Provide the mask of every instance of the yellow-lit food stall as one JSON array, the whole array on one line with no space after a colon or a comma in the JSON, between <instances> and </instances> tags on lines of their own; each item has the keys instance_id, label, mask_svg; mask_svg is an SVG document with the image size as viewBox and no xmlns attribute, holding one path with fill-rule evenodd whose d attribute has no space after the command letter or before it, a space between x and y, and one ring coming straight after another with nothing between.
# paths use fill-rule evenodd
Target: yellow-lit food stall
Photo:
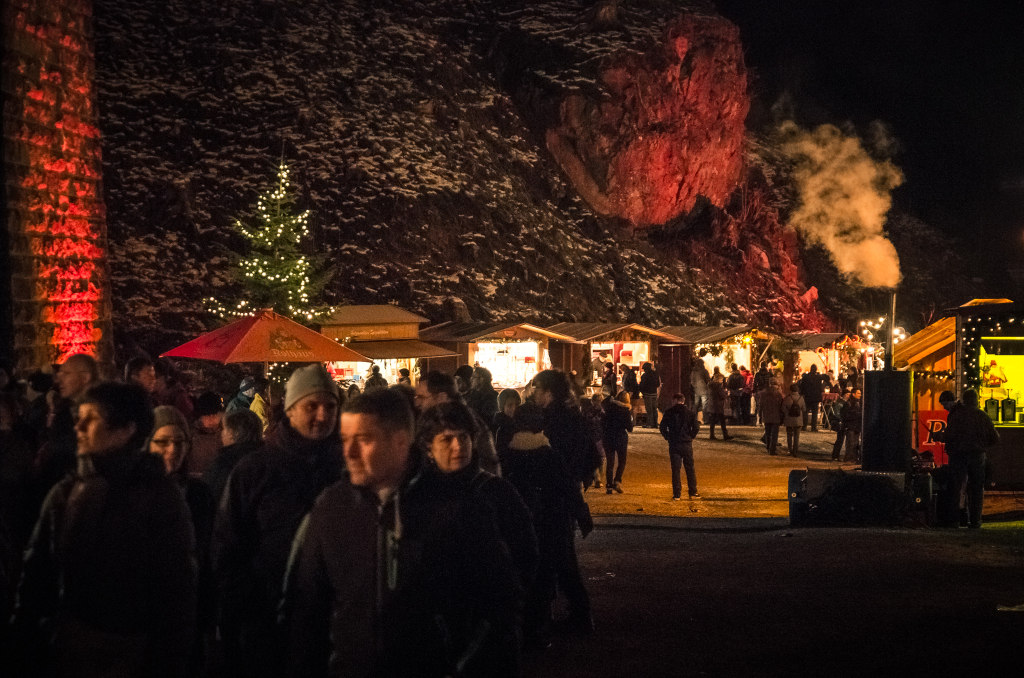
<instances>
[{"instance_id":1,"label":"yellow-lit food stall","mask_svg":"<svg viewBox=\"0 0 1024 678\"><path fill-rule=\"evenodd\" d=\"M353 383L362 388L366 379L372 374L372 366L378 366L383 377L391 384L398 383L401 368L408 369L413 385L417 384L420 364L423 360L455 357L453 351L421 341L419 337L419 326L427 319L394 306L387 305L337 306L331 316L321 324L321 333L346 345L361 355L369 358L374 362L339 362L330 364L330 368L336 380Z\"/></svg>"}]
</instances>

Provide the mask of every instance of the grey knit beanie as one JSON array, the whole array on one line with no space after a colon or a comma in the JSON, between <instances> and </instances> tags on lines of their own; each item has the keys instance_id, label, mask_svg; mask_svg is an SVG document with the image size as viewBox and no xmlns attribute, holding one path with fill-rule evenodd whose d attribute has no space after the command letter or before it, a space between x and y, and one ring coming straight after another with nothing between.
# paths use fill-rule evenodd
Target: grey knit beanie
<instances>
[{"instance_id":1,"label":"grey knit beanie","mask_svg":"<svg viewBox=\"0 0 1024 678\"><path fill-rule=\"evenodd\" d=\"M150 442L158 430L165 426L176 426L181 429L186 439L190 439L191 433L189 425L185 417L176 407L170 406L159 406L153 409L154 421L154 425L144 448L148 451L150 447Z\"/></svg>"},{"instance_id":2,"label":"grey knit beanie","mask_svg":"<svg viewBox=\"0 0 1024 678\"><path fill-rule=\"evenodd\" d=\"M284 406L286 411L303 398L314 393L323 392L332 395L335 399L339 398L338 387L322 364L317 363L295 370L287 383Z\"/></svg>"}]
</instances>

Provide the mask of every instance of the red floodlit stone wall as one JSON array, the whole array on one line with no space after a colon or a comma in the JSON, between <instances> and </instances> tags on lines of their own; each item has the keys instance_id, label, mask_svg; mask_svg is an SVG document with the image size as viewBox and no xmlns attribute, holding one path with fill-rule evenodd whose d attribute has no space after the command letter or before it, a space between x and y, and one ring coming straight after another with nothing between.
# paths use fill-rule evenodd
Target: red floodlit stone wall
<instances>
[{"instance_id":1,"label":"red floodlit stone wall","mask_svg":"<svg viewBox=\"0 0 1024 678\"><path fill-rule=\"evenodd\" d=\"M95 93L91 28L92 0L6 0L4 8L4 51L2 67L4 103L4 171L7 199L6 224L10 246L12 305L15 358L21 368L61 362L74 353L90 353L105 363L111 360L110 306L106 272L106 230L101 178L101 153Z\"/></svg>"}]
</instances>

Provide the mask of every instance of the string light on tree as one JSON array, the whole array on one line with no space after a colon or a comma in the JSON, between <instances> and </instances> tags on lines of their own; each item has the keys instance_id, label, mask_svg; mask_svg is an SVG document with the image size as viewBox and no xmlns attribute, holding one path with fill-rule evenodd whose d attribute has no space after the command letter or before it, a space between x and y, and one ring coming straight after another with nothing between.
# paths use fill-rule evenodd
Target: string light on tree
<instances>
[{"instance_id":1,"label":"string light on tree","mask_svg":"<svg viewBox=\"0 0 1024 678\"><path fill-rule=\"evenodd\" d=\"M325 312L325 308L315 305L314 300L322 291L330 277L331 271L326 270L321 258L303 254L301 244L309 234L309 210L295 215L289 189L289 169L283 162L278 169L276 187L258 199L252 224L237 220L234 228L246 238L249 256L239 256L232 263L232 273L242 290L242 299L225 302L212 297L206 300L208 309L223 319L232 319L262 308L273 308L276 312L299 321L313 321Z\"/></svg>"}]
</instances>

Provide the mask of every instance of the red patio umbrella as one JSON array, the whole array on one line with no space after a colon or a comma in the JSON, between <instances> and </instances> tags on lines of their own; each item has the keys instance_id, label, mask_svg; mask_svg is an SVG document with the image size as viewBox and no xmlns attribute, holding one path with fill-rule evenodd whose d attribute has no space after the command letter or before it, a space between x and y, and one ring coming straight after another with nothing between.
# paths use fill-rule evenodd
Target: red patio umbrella
<instances>
[{"instance_id":1,"label":"red patio umbrella","mask_svg":"<svg viewBox=\"0 0 1024 678\"><path fill-rule=\"evenodd\" d=\"M167 357L202 359L225 363L262 362L330 362L341 361L374 362L368 358L325 336L307 328L269 309L264 309L197 338L162 354Z\"/></svg>"}]
</instances>

